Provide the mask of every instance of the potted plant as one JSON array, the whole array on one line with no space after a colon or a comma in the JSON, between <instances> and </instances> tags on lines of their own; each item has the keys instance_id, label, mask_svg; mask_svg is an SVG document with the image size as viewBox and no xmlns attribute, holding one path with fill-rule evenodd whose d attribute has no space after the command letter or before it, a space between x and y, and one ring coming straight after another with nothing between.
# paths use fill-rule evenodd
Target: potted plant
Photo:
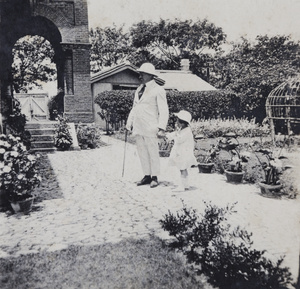
<instances>
[{"instance_id":1,"label":"potted plant","mask_svg":"<svg viewBox=\"0 0 300 289\"><path fill-rule=\"evenodd\" d=\"M167 137L163 138L159 138L158 143L159 149L159 153L160 157L169 157L170 155L170 153L174 143L173 141L169 141Z\"/></svg>"},{"instance_id":2,"label":"potted plant","mask_svg":"<svg viewBox=\"0 0 300 289\"><path fill-rule=\"evenodd\" d=\"M218 145L219 149L223 149L229 152L231 160L225 164L225 168L224 171L228 182L237 183L238 183L242 182L244 174L245 174L244 170L244 166L247 161L248 161L249 155L250 154L246 153L240 154L237 148L239 145L236 134L234 133L228 133L224 135L224 137L220 139Z\"/></svg>"},{"instance_id":3,"label":"potted plant","mask_svg":"<svg viewBox=\"0 0 300 289\"><path fill-rule=\"evenodd\" d=\"M262 167L264 171L264 181L258 183L259 186L262 194L264 195L277 196L281 191L283 187L283 186L280 180L280 177L284 170L285 170L291 167L283 164L282 159L287 159L286 157L282 156L280 156L276 158L273 156L273 152L269 149L260 149L255 152L257 152L262 153L266 160L267 161L261 162Z\"/></svg>"},{"instance_id":4,"label":"potted plant","mask_svg":"<svg viewBox=\"0 0 300 289\"><path fill-rule=\"evenodd\" d=\"M23 143L21 142L19 137L15 137L12 135L0 135L0 176L1 174L0 188L4 198L10 202L11 206L15 212L20 212L28 213L31 209L34 197L32 194L33 189L40 184L41 178L36 169L36 156L29 153Z\"/></svg>"},{"instance_id":5,"label":"potted plant","mask_svg":"<svg viewBox=\"0 0 300 289\"><path fill-rule=\"evenodd\" d=\"M219 149L224 149L222 150L230 151L236 149L239 145L239 143L237 139L237 135L236 134L232 132L227 132L223 137L219 139L218 146Z\"/></svg>"},{"instance_id":6,"label":"potted plant","mask_svg":"<svg viewBox=\"0 0 300 289\"><path fill-rule=\"evenodd\" d=\"M245 156L241 156L237 150L233 150L231 151L232 157L232 159L228 162L224 171L228 182L239 183L241 183L243 179L245 173L244 168L245 163L247 162L247 158L245 154Z\"/></svg>"},{"instance_id":7,"label":"potted plant","mask_svg":"<svg viewBox=\"0 0 300 289\"><path fill-rule=\"evenodd\" d=\"M211 145L210 149L203 155L198 155L197 158L199 173L211 173L212 169L214 166L214 161L218 153L218 149L215 145Z\"/></svg>"},{"instance_id":8,"label":"potted plant","mask_svg":"<svg viewBox=\"0 0 300 289\"><path fill-rule=\"evenodd\" d=\"M68 150L71 146L73 143L72 137L70 133L67 119L61 116L58 116L58 121L60 122L56 125L56 129L54 139L54 143L57 148L61 150Z\"/></svg>"}]
</instances>

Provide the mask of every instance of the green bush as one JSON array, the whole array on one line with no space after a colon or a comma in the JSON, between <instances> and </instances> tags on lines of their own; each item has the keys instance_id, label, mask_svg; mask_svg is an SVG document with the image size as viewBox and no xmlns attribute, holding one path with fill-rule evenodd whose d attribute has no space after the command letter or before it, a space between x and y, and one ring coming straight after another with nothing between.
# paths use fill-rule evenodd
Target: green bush
<instances>
[{"instance_id":1,"label":"green bush","mask_svg":"<svg viewBox=\"0 0 300 289\"><path fill-rule=\"evenodd\" d=\"M160 222L164 230L169 232L169 235L175 237L175 241L171 243L172 247L177 249L183 253L192 267L199 275L204 274L212 285L224 289L236 289L240 288L247 289L273 289L286 288L292 281L291 274L288 268L280 268L284 258L280 258L275 264L264 256L265 251L260 251L252 248L253 243L251 239L252 235L239 227L233 228L227 221L227 216L233 213L235 204L220 208L204 202L206 206L203 214L197 214L196 210L188 208L184 205L182 210L174 214L169 211Z\"/></svg>"},{"instance_id":2,"label":"green bush","mask_svg":"<svg viewBox=\"0 0 300 289\"><path fill-rule=\"evenodd\" d=\"M189 92L167 91L167 97L169 108L171 113L180 111L181 109L185 109L191 113L194 120L197 120L202 118L206 119L211 118L218 118L235 117L233 116L240 117L239 112L239 99L235 94L223 90L219 90L215 91L195 91Z\"/></svg>"},{"instance_id":3,"label":"green bush","mask_svg":"<svg viewBox=\"0 0 300 289\"><path fill-rule=\"evenodd\" d=\"M67 118L61 117L63 116L58 116L58 121L60 122L56 125L56 129L54 139L54 143L56 147L62 150L68 150L71 146L73 143L72 137L69 131L68 121Z\"/></svg>"},{"instance_id":4,"label":"green bush","mask_svg":"<svg viewBox=\"0 0 300 289\"><path fill-rule=\"evenodd\" d=\"M48 104L49 116L50 120L57 120L57 119L59 115L61 116L63 115L64 99L64 93L60 90L57 95L53 96L49 101Z\"/></svg>"},{"instance_id":5,"label":"green bush","mask_svg":"<svg viewBox=\"0 0 300 289\"><path fill-rule=\"evenodd\" d=\"M21 141L23 142L27 149L28 151L31 147L31 135L29 131L24 129L27 121L26 119L26 115L21 112L21 105L19 100L17 99L13 99L12 106L13 104L12 114L9 115L7 119L7 127L10 133L11 134L16 137L20 137Z\"/></svg>"},{"instance_id":6,"label":"green bush","mask_svg":"<svg viewBox=\"0 0 300 289\"><path fill-rule=\"evenodd\" d=\"M101 93L96 97L95 102L102 109L98 113L102 119L106 121L107 131L109 130L109 125L113 126L123 121L124 123L127 119L130 111L132 107L133 101L133 92L128 90L114 90L112 91L105 91Z\"/></svg>"},{"instance_id":7,"label":"green bush","mask_svg":"<svg viewBox=\"0 0 300 289\"><path fill-rule=\"evenodd\" d=\"M96 124L85 124L79 123L76 128L77 140L78 138L79 146L82 148L96 148L101 138L100 133L95 125Z\"/></svg>"}]
</instances>

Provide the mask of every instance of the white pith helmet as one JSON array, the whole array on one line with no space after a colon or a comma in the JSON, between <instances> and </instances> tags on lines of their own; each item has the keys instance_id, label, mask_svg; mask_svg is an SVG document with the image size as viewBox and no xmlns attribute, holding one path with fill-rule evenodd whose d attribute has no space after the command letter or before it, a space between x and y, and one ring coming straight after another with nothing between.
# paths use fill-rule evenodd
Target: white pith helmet
<instances>
[{"instance_id":1,"label":"white pith helmet","mask_svg":"<svg viewBox=\"0 0 300 289\"><path fill-rule=\"evenodd\" d=\"M189 125L190 123L192 118L191 114L187 111L183 110L179 111L178 113L174 113L174 115L178 117L180 119L188 123Z\"/></svg>"},{"instance_id":2,"label":"white pith helmet","mask_svg":"<svg viewBox=\"0 0 300 289\"><path fill-rule=\"evenodd\" d=\"M139 72L141 72L156 76L158 75L156 74L154 65L150 63L145 63L143 64L142 64L140 68L136 70Z\"/></svg>"}]
</instances>

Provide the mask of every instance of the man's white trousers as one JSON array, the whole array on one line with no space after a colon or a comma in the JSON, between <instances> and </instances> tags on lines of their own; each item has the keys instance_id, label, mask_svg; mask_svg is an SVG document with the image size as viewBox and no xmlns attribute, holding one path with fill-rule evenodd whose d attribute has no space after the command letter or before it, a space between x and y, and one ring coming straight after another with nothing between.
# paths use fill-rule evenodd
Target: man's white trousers
<instances>
[{"instance_id":1,"label":"man's white trousers","mask_svg":"<svg viewBox=\"0 0 300 289\"><path fill-rule=\"evenodd\" d=\"M136 135L136 143L137 149L141 164L144 175L158 176L160 173L160 162L159 155L158 140L156 136L154 137L148 137L144 136Z\"/></svg>"}]
</instances>

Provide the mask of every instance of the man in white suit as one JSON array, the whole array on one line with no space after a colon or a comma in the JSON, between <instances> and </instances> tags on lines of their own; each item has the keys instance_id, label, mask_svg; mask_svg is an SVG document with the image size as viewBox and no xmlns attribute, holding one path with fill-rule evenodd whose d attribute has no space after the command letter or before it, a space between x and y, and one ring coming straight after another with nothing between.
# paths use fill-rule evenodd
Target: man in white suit
<instances>
[{"instance_id":1,"label":"man in white suit","mask_svg":"<svg viewBox=\"0 0 300 289\"><path fill-rule=\"evenodd\" d=\"M128 118L126 126L127 130L131 131L136 138L136 144L144 175L143 179L137 183L138 186L149 184L152 189L158 185L158 179L157 177L160 173L160 166L158 142L158 137L164 137L169 115L169 111L166 97L166 93L163 87L157 84L154 79L156 75L154 66L150 63L144 63L138 70L140 74L140 78L142 83L137 89L135 93L133 105Z\"/></svg>"}]
</instances>

